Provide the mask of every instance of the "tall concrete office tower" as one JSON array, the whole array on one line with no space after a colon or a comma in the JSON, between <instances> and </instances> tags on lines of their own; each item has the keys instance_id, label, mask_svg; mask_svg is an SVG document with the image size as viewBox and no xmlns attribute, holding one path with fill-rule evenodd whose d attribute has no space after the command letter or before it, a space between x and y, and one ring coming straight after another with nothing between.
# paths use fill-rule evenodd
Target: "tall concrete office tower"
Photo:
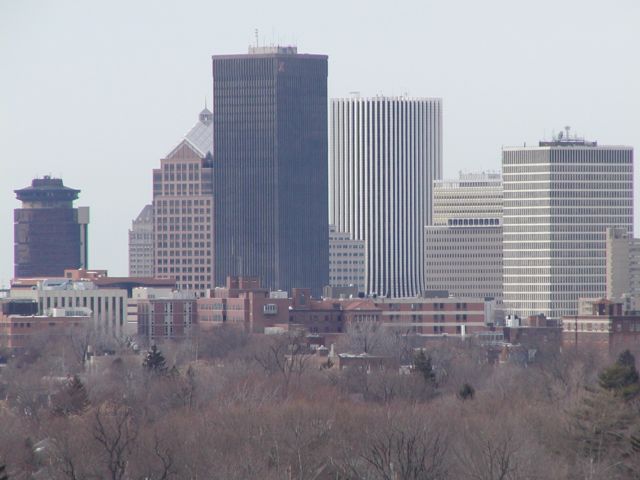
<instances>
[{"instance_id":1,"label":"tall concrete office tower","mask_svg":"<svg viewBox=\"0 0 640 480\"><path fill-rule=\"evenodd\" d=\"M606 227L620 228L633 235L633 148L623 146L602 146L569 135L568 129L552 140L540 142L538 147L516 147L503 149L504 223L504 298L505 312L525 316L541 313L552 319L578 314L578 298L598 298L606 295Z\"/></svg>"},{"instance_id":2,"label":"tall concrete office tower","mask_svg":"<svg viewBox=\"0 0 640 480\"><path fill-rule=\"evenodd\" d=\"M496 314L499 318L502 313L503 249L502 221L503 203L502 179L500 173L460 173L459 178L454 180L438 180L434 182L433 201L433 225L426 227L426 282L428 290L447 290L451 294L458 297L493 297L496 301Z\"/></svg>"},{"instance_id":3,"label":"tall concrete office tower","mask_svg":"<svg viewBox=\"0 0 640 480\"><path fill-rule=\"evenodd\" d=\"M331 121L329 183L329 221L340 231L349 233L354 240L364 240L366 245L366 292L391 297L408 297L423 293L425 286L425 244L424 227L431 223L431 197L433 181L442 177L441 124L442 105L440 99L375 97L335 99L331 102Z\"/></svg>"},{"instance_id":4,"label":"tall concrete office tower","mask_svg":"<svg viewBox=\"0 0 640 480\"><path fill-rule=\"evenodd\" d=\"M254 47L245 55L213 56L213 115L215 178L215 226L216 284L223 285L228 275L259 276L266 288L289 290L293 287L309 287L316 296L328 282L327 161L327 56L298 54L296 47Z\"/></svg>"},{"instance_id":5,"label":"tall concrete office tower","mask_svg":"<svg viewBox=\"0 0 640 480\"><path fill-rule=\"evenodd\" d=\"M78 197L80 190L65 187L62 180L46 176L32 181L31 186L15 191L17 197L22 203L22 208L14 210L14 277L63 277L65 269L88 268L88 239L89 207L73 208L73 203Z\"/></svg>"},{"instance_id":6,"label":"tall concrete office tower","mask_svg":"<svg viewBox=\"0 0 640 480\"><path fill-rule=\"evenodd\" d=\"M154 257L155 261L154 276L158 278L173 278L180 289L192 291L196 294L204 294L205 290L213 288L214 263L213 248L213 203L212 114L206 107L199 115L198 120L194 126L170 153L161 162L160 169L153 169L153 183Z\"/></svg>"},{"instance_id":7,"label":"tall concrete office tower","mask_svg":"<svg viewBox=\"0 0 640 480\"><path fill-rule=\"evenodd\" d=\"M134 277L154 277L154 248L153 225L153 209L152 205L146 205L139 214L132 222L132 226L129 232L129 276Z\"/></svg>"}]
</instances>

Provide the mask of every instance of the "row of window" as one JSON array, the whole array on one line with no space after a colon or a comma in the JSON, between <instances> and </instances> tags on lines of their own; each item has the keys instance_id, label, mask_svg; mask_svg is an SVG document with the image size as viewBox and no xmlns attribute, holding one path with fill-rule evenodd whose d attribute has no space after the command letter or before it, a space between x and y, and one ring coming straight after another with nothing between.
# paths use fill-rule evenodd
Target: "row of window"
<instances>
[{"instance_id":1,"label":"row of window","mask_svg":"<svg viewBox=\"0 0 640 480\"><path fill-rule=\"evenodd\" d=\"M212 201L213 200L207 199L155 199L154 202L154 209L158 210L158 207L168 207L177 211L179 207L183 208L187 208L199 206L210 206Z\"/></svg>"},{"instance_id":2,"label":"row of window","mask_svg":"<svg viewBox=\"0 0 640 480\"><path fill-rule=\"evenodd\" d=\"M506 167L503 172L503 180L512 175L522 173L532 174L537 172L542 173L546 173L550 172L557 173L569 173L578 171L588 173L603 173L618 172L625 173L629 172L633 169L629 163L620 164L600 162L599 164L569 164L551 163L532 165L526 165L520 166L510 165Z\"/></svg>"},{"instance_id":3,"label":"row of window","mask_svg":"<svg viewBox=\"0 0 640 480\"><path fill-rule=\"evenodd\" d=\"M181 225L161 225L157 226L156 231L173 232L184 232L201 231L205 231L210 228L209 224L206 225L202 224L198 225L198 224L194 225L190 224L185 224Z\"/></svg>"},{"instance_id":4,"label":"row of window","mask_svg":"<svg viewBox=\"0 0 640 480\"><path fill-rule=\"evenodd\" d=\"M591 182L601 184L613 181L631 181L632 172L630 170L624 173L614 173L610 171L589 173L585 172L568 173L564 173L560 175L546 173L542 172L538 174L532 174L528 172L522 172L525 174L518 174L510 173L505 176L504 189L508 183L525 182L529 183L540 182L544 183L552 180L568 182L582 182L586 183Z\"/></svg>"},{"instance_id":5,"label":"row of window","mask_svg":"<svg viewBox=\"0 0 640 480\"><path fill-rule=\"evenodd\" d=\"M630 185L623 190L603 189L580 189L568 191L562 190L550 190L549 188L531 189L527 191L514 189L512 190L505 190L504 195L504 204L509 205L512 198L516 200L530 198L540 199L557 198L563 199L568 198L581 198L590 199L601 198L605 199L618 198L632 198L633 191Z\"/></svg>"},{"instance_id":6,"label":"row of window","mask_svg":"<svg viewBox=\"0 0 640 480\"><path fill-rule=\"evenodd\" d=\"M160 217L156 217L156 226L163 224L181 224L204 223L208 223L212 220L210 217L202 216L178 216L162 217L158 216Z\"/></svg>"}]
</instances>

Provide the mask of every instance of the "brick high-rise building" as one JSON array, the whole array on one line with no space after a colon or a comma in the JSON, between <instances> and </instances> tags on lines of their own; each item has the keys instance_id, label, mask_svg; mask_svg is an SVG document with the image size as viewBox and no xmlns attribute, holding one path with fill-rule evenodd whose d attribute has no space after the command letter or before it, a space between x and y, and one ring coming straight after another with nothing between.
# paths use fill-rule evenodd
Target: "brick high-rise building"
<instances>
[{"instance_id":1,"label":"brick high-rise building","mask_svg":"<svg viewBox=\"0 0 640 480\"><path fill-rule=\"evenodd\" d=\"M184 138L161 162L161 168L153 170L153 199L155 278L174 278L179 289L190 290L200 294L214 286L213 277L214 260L213 239L213 204L212 113L206 108L200 113L198 121Z\"/></svg>"},{"instance_id":2,"label":"brick high-rise building","mask_svg":"<svg viewBox=\"0 0 640 480\"><path fill-rule=\"evenodd\" d=\"M222 55L213 57L213 119L215 171L215 221L216 283L222 285L228 275L259 276L266 288L288 290L300 286L310 287L317 296L328 282L327 161L327 56L298 54L295 47L254 47L245 55Z\"/></svg>"},{"instance_id":3,"label":"brick high-rise building","mask_svg":"<svg viewBox=\"0 0 640 480\"><path fill-rule=\"evenodd\" d=\"M47 276L62 277L66 268L87 268L88 249L87 244L87 233L89 218L89 207L74 208L73 203L78 197L80 190L65 187L62 180L46 176L32 180L31 186L15 191L18 200L22 201L22 208L14 210L14 276L18 278Z\"/></svg>"}]
</instances>

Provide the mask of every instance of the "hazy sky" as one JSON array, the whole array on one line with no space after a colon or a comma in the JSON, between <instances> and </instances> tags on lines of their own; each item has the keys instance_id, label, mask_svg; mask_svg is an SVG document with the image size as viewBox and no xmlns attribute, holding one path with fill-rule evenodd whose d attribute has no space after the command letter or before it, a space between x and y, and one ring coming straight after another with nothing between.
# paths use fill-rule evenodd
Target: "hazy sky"
<instances>
[{"instance_id":1,"label":"hazy sky","mask_svg":"<svg viewBox=\"0 0 640 480\"><path fill-rule=\"evenodd\" d=\"M0 285L7 284L13 273L13 209L20 206L12 190L27 186L33 177L48 174L62 177L66 185L82 190L78 204L91 206L90 267L108 269L111 275L127 274L127 233L131 221L151 198L152 171L195 122L206 98L211 99L211 54L245 53L257 27L261 44L297 44L300 52L329 54L329 97L345 96L349 93L443 97L444 113L444 175L455 176L458 170L500 169L500 146L532 143L565 125L602 144L627 144L640 149L640 4L637 0L581 1L548 0L390 1L158 1L54 1L0 0Z\"/></svg>"}]
</instances>

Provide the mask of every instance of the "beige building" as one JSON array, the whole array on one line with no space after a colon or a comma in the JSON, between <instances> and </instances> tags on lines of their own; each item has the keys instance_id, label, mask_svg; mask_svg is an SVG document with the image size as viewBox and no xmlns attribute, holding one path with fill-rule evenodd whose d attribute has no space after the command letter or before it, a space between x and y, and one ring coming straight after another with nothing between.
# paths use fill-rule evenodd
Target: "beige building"
<instances>
[{"instance_id":1,"label":"beige building","mask_svg":"<svg viewBox=\"0 0 640 480\"><path fill-rule=\"evenodd\" d=\"M458 180L435 180L433 190L433 225L425 227L426 243L425 264L427 290L445 290L455 297L492 298L496 300L496 317L502 316L502 181L500 173L460 173Z\"/></svg>"},{"instance_id":2,"label":"beige building","mask_svg":"<svg viewBox=\"0 0 640 480\"><path fill-rule=\"evenodd\" d=\"M619 228L606 228L606 299L621 299L628 297L628 308L635 310L640 310L640 268L639 264L640 256L640 240L632 237L628 230Z\"/></svg>"},{"instance_id":3,"label":"beige building","mask_svg":"<svg viewBox=\"0 0 640 480\"><path fill-rule=\"evenodd\" d=\"M362 240L355 240L347 233L338 231L334 225L329 225L329 278L331 287L345 287L352 286L356 287L358 292L365 292L365 270L366 266L365 247L365 242Z\"/></svg>"},{"instance_id":4,"label":"beige building","mask_svg":"<svg viewBox=\"0 0 640 480\"><path fill-rule=\"evenodd\" d=\"M214 288L213 207L213 150L212 113L206 108L200 113L198 121L179 144L162 160L160 168L153 171L154 254L155 260L154 276L158 278L174 278L179 289L192 291L196 294L203 294L205 290Z\"/></svg>"},{"instance_id":5,"label":"beige building","mask_svg":"<svg viewBox=\"0 0 640 480\"><path fill-rule=\"evenodd\" d=\"M134 221L132 221L132 227L129 231L129 276L134 277L154 277L154 254L153 231L153 209L152 205L146 205Z\"/></svg>"},{"instance_id":6,"label":"beige building","mask_svg":"<svg viewBox=\"0 0 640 480\"><path fill-rule=\"evenodd\" d=\"M571 135L568 127L550 141L542 141L536 146L504 147L502 153L502 167L504 195L503 235L504 303L506 312L524 318L542 313L548 318L558 320L564 316L576 316L579 298L603 298L606 294L606 229L611 226L633 233L633 148L626 146L605 146Z\"/></svg>"}]
</instances>

